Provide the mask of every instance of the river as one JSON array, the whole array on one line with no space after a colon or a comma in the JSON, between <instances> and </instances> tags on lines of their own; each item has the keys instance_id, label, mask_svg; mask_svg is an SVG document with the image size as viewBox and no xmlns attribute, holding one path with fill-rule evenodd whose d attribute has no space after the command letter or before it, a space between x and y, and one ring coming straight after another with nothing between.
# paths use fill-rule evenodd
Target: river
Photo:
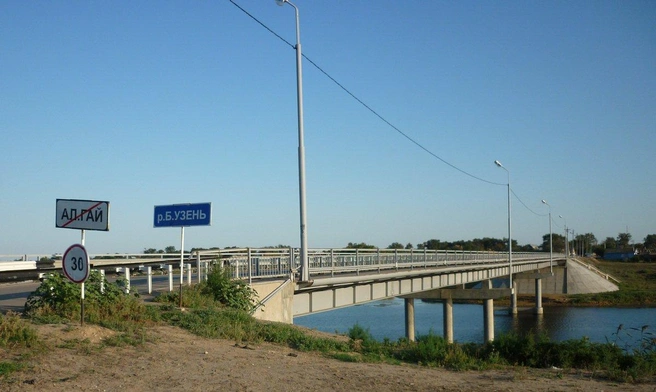
<instances>
[{"instance_id":1,"label":"river","mask_svg":"<svg viewBox=\"0 0 656 392\"><path fill-rule=\"evenodd\" d=\"M532 332L544 333L553 341L562 341L587 337L590 341L603 343L609 341L628 347L636 347L636 342L647 336L656 337L656 308L544 307L544 314L540 316L534 315L530 309L521 309L518 315L514 317L508 313L508 307L497 307L494 312L495 336L514 331L521 334ZM385 338L395 341L405 336L404 300L395 298L294 318L294 324L311 328L326 332L344 334L356 324L368 330L375 339L381 341ZM482 342L484 337L483 332L483 306L478 304L454 304L453 310L454 330L454 340L458 342ZM443 337L443 316L441 303L431 303L415 300L415 318L416 336L425 335L432 332ZM621 324L623 328L618 332L618 328ZM649 326L643 331L645 325Z\"/></svg>"}]
</instances>

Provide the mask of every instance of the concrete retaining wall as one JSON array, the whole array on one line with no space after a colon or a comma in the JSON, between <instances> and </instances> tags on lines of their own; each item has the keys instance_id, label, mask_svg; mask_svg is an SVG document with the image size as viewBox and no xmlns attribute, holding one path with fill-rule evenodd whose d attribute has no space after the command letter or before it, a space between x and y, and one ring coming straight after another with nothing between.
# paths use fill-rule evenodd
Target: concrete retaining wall
<instances>
[{"instance_id":1,"label":"concrete retaining wall","mask_svg":"<svg viewBox=\"0 0 656 392\"><path fill-rule=\"evenodd\" d=\"M569 261L567 265L567 294L581 294L607 292L615 291L619 290L619 287L610 281L582 265L573 261Z\"/></svg>"},{"instance_id":2,"label":"concrete retaining wall","mask_svg":"<svg viewBox=\"0 0 656 392\"><path fill-rule=\"evenodd\" d=\"M277 280L279 281L253 283L251 287L257 292L259 301L267 300L263 305L257 308L253 315L257 319L293 324L293 310L294 284L291 280ZM271 298L267 298L270 294Z\"/></svg>"},{"instance_id":3,"label":"concrete retaining wall","mask_svg":"<svg viewBox=\"0 0 656 392\"><path fill-rule=\"evenodd\" d=\"M570 260L565 266L553 266L554 277L546 277L542 279L542 290L543 294L585 294L615 291L619 290L618 286L593 271L578 263ZM520 273L513 278L517 283L519 295L531 295L535 294L535 283L533 279L522 279Z\"/></svg>"}]
</instances>

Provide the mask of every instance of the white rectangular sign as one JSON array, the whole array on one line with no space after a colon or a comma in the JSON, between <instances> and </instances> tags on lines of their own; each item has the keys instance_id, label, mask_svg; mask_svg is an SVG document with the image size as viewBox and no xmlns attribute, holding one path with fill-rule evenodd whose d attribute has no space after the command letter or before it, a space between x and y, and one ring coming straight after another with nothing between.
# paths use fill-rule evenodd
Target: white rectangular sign
<instances>
[{"instance_id":1,"label":"white rectangular sign","mask_svg":"<svg viewBox=\"0 0 656 392\"><path fill-rule=\"evenodd\" d=\"M109 202L105 201L77 200L73 199L56 199L56 227L62 228L105 231L109 231Z\"/></svg>"}]
</instances>

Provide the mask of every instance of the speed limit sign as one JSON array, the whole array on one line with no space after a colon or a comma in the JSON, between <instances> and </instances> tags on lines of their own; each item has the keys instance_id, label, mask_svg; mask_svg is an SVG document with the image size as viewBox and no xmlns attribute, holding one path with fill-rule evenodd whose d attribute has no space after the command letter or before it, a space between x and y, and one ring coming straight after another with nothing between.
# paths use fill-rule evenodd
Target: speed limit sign
<instances>
[{"instance_id":1,"label":"speed limit sign","mask_svg":"<svg viewBox=\"0 0 656 392\"><path fill-rule=\"evenodd\" d=\"M68 279L74 283L81 283L85 282L89 275L89 261L86 249L81 244L74 244L67 249L63 256L62 265L64 274Z\"/></svg>"}]
</instances>

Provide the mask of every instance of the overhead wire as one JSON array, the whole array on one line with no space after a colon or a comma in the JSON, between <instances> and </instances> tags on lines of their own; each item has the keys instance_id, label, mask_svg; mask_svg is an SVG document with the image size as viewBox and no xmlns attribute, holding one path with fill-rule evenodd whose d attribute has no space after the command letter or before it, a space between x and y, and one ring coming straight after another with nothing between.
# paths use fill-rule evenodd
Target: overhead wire
<instances>
[{"instance_id":1,"label":"overhead wire","mask_svg":"<svg viewBox=\"0 0 656 392\"><path fill-rule=\"evenodd\" d=\"M389 121L338 81L306 55L303 52L302 56L319 71L360 104L374 115L406 139L433 157L450 167L472 178L492 185L505 186L508 184L490 181L472 174L458 167L444 159L420 143L403 131ZM295 45L288 41L238 4L233 0L228 0L240 10L276 37L285 43L293 49L295 49ZM526 205L518 195L511 189L512 194L524 207L536 216L547 216L547 214L538 214Z\"/></svg>"}]
</instances>

